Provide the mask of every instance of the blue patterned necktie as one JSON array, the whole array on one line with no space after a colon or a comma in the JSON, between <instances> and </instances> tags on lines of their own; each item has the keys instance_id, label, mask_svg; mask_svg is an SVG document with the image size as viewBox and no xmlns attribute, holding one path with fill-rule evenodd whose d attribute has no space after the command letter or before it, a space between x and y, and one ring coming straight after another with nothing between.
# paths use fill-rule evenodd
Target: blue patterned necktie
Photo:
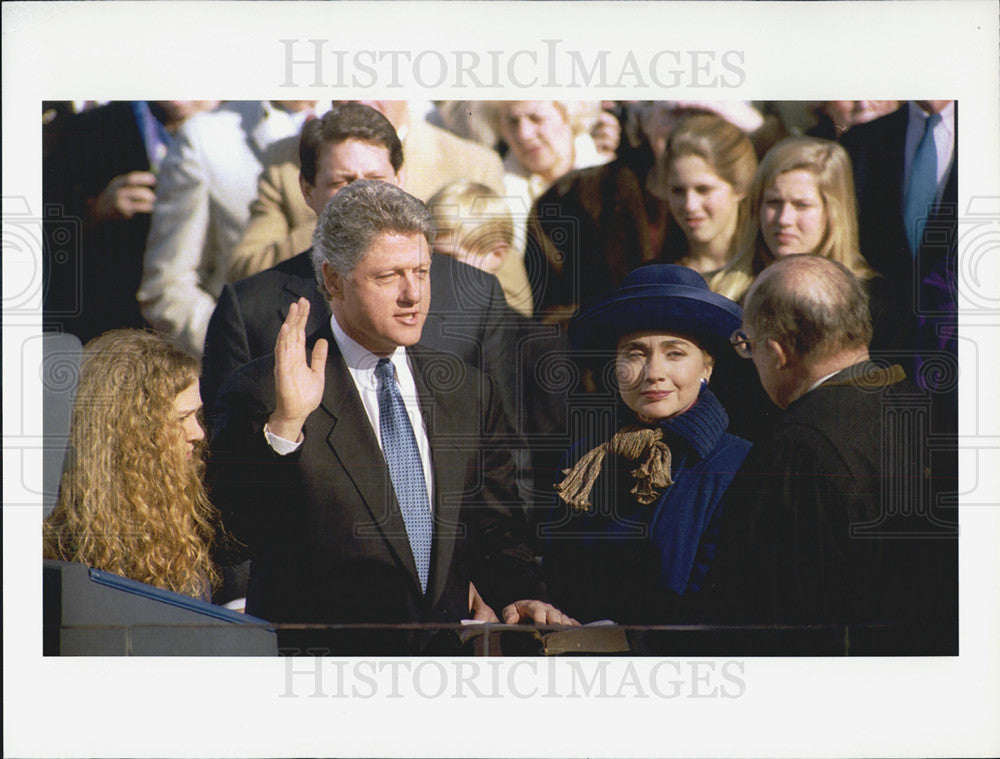
<instances>
[{"instance_id":1,"label":"blue patterned necktie","mask_svg":"<svg viewBox=\"0 0 1000 759\"><path fill-rule=\"evenodd\" d=\"M426 593L430 562L433 526L423 468L412 426L394 377L394 367L388 358L379 358L374 372L378 380L378 398L381 441L391 480L406 528L422 590Z\"/></svg>"},{"instance_id":2,"label":"blue patterned necktie","mask_svg":"<svg viewBox=\"0 0 1000 759\"><path fill-rule=\"evenodd\" d=\"M928 217L935 203L937 192L937 153L934 136L934 129L942 120L941 114L936 113L929 116L926 120L924 133L914 155L904 206L904 221L907 237L912 255L916 255L919 249L923 231Z\"/></svg>"}]
</instances>

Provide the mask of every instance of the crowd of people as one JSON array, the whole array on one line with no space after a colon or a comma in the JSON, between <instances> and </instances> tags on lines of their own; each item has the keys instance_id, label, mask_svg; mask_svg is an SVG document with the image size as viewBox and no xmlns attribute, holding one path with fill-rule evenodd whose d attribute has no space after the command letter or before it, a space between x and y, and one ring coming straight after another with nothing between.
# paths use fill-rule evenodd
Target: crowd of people
<instances>
[{"instance_id":1,"label":"crowd of people","mask_svg":"<svg viewBox=\"0 0 1000 759\"><path fill-rule=\"evenodd\" d=\"M783 103L679 102L139 101L99 105L45 104L45 205L82 221L74 257L46 256L45 330L74 334L86 345L57 505L44 522L44 554L240 609L278 625L283 649L358 653L454 653L459 638L446 628L464 620L570 626L607 619L626 625L845 625L884 631L881 653L954 653L957 641L957 462L949 436L957 432L956 105L954 101L839 101L817 104L808 123Z\"/></svg>"}]
</instances>

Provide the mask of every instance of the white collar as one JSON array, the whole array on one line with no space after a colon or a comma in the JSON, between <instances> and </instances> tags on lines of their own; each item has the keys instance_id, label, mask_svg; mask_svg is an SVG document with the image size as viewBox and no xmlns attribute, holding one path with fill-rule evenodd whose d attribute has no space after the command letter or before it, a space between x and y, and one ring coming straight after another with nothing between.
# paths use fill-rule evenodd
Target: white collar
<instances>
[{"instance_id":1,"label":"white collar","mask_svg":"<svg viewBox=\"0 0 1000 759\"><path fill-rule=\"evenodd\" d=\"M337 321L336 316L331 315L330 320L332 332L347 366L351 369L359 371L373 372L380 357L370 351L347 335ZM393 353L388 356L397 369L397 374L407 368L405 347L397 346Z\"/></svg>"},{"instance_id":2,"label":"white collar","mask_svg":"<svg viewBox=\"0 0 1000 759\"><path fill-rule=\"evenodd\" d=\"M910 121L920 124L921 132L923 129L923 125L931 115L925 111L914 101L908 101L907 105L909 110L908 117ZM946 107L939 112L941 116L941 124L948 130L949 134L954 134L955 102L951 101Z\"/></svg>"}]
</instances>

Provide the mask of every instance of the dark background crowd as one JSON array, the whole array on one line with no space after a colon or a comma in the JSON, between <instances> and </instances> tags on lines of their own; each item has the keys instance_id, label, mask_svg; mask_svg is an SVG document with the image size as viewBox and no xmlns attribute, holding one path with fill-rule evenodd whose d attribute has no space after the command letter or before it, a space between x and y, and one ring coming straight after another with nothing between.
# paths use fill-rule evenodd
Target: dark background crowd
<instances>
[{"instance_id":1,"label":"dark background crowd","mask_svg":"<svg viewBox=\"0 0 1000 759\"><path fill-rule=\"evenodd\" d=\"M957 104L953 101L706 102L692 101L89 101L43 103L45 219L77 221L69 244L47 226L43 328L87 344L57 502L46 522L46 557L81 562L189 596L237 606L273 622L401 624L479 619L558 625L607 619L635 626L683 624L903 625L879 652L957 652L957 282L956 278ZM381 554L355 535L363 515L330 472L355 482L371 467L319 460L317 416L338 413L329 397L310 405L282 374L301 349L313 356L293 369L315 371L321 343L347 362L344 376L325 385L338 404L369 380L379 387L369 465L385 467L395 496L382 505L404 538ZM419 201L407 218L374 231L426 243L427 298L412 298L416 335L364 321L374 313L359 278L377 245L347 264L336 257L342 230L380 203L402 215L409 196ZM396 365L401 391L414 381L423 410L408 409L435 517L451 516L472 535L448 548L438 520L420 549L394 462L382 378L357 373L348 347L357 343L382 359L404 346L415 378ZM703 358L687 407L645 415L629 400L621 368L632 335L688 337ZM591 440L616 439L632 416L661 423L642 456L666 449L666 483L637 507L622 450L608 447L608 470L589 479L598 506L561 497L565 477ZM427 462L450 460L434 427L455 412L469 418L448 432L480 452L455 458L473 479L446 481ZM323 638L328 650L439 651L439 640ZM400 187L402 199L372 193L353 213L339 209L365 179ZM704 480L698 468L724 434L740 441ZM353 515L352 525L313 503L327 488ZM389 568L395 560L420 580L412 600ZM632 640L633 651L659 651L664 642L651 633ZM641 319L622 305L634 295ZM460 494L461 512L445 509Z\"/></svg>"}]
</instances>

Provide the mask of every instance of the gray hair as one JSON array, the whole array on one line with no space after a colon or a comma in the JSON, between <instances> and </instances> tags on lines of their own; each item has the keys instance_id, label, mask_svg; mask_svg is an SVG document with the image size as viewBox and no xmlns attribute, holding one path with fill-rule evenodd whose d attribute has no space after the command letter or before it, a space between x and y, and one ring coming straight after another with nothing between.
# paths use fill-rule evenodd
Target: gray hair
<instances>
[{"instance_id":1,"label":"gray hair","mask_svg":"<svg viewBox=\"0 0 1000 759\"><path fill-rule=\"evenodd\" d=\"M872 339L872 326L868 298L864 285L841 263L813 255L796 255L781 259L767 267L755 280L747 294L744 307L744 324L752 337L773 339L802 359L826 357L847 349L867 347Z\"/></svg>"},{"instance_id":2,"label":"gray hair","mask_svg":"<svg viewBox=\"0 0 1000 759\"><path fill-rule=\"evenodd\" d=\"M348 277L369 251L377 237L384 233L423 235L431 247L434 240L434 225L430 214L423 202L394 185L376 180L358 180L346 186L328 201L317 223L313 237L312 263L320 291L326 293L321 265L325 262L344 278Z\"/></svg>"}]
</instances>

